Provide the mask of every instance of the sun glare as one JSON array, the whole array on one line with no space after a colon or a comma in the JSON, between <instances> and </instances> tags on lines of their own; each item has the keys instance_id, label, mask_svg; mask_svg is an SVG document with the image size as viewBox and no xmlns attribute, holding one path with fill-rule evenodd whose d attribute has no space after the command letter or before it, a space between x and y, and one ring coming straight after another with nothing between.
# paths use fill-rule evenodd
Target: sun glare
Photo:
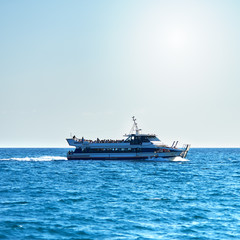
<instances>
[{"instance_id":1,"label":"sun glare","mask_svg":"<svg viewBox=\"0 0 240 240\"><path fill-rule=\"evenodd\" d=\"M187 35L183 30L177 29L178 30L174 30L170 32L167 38L167 41L170 48L177 50L181 50L185 48L187 44Z\"/></svg>"}]
</instances>

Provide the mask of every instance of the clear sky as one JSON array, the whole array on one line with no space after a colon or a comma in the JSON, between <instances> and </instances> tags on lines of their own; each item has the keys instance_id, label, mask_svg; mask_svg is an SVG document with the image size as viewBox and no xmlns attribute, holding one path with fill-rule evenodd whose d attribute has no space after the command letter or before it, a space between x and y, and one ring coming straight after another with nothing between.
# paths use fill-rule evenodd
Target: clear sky
<instances>
[{"instance_id":1,"label":"clear sky","mask_svg":"<svg viewBox=\"0 0 240 240\"><path fill-rule=\"evenodd\" d=\"M45 146L68 147L65 139L72 133L79 137L92 138L122 138L123 133L128 133L132 125L131 116L136 116L139 126L147 133L156 133L160 139L169 144L176 140L186 143L191 143L193 147L240 147L240 1L236 0L163 0L101 0L75 1L71 0L31 1L1 0L0 5L0 147L41 147Z\"/></svg>"}]
</instances>

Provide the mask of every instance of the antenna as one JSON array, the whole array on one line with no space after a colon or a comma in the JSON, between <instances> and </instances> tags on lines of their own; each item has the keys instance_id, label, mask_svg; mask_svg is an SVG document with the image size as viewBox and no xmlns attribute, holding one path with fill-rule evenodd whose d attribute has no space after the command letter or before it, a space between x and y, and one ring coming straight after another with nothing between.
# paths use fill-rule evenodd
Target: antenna
<instances>
[{"instance_id":1,"label":"antenna","mask_svg":"<svg viewBox=\"0 0 240 240\"><path fill-rule=\"evenodd\" d=\"M132 129L131 127L130 134L132 134L135 130L136 134L140 134L141 129L139 129L137 124L135 116L132 117L134 123L133 124Z\"/></svg>"}]
</instances>

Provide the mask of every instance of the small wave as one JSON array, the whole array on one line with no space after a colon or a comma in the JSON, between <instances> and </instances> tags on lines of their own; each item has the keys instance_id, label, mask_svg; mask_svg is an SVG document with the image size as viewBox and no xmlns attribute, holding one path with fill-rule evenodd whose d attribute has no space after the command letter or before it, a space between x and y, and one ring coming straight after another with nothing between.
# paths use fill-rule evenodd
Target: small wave
<instances>
[{"instance_id":1,"label":"small wave","mask_svg":"<svg viewBox=\"0 0 240 240\"><path fill-rule=\"evenodd\" d=\"M58 156L42 156L38 157L30 157L14 158L6 158L0 159L0 161L8 160L19 161L50 161L63 160L67 160L67 158L66 157Z\"/></svg>"},{"instance_id":2,"label":"small wave","mask_svg":"<svg viewBox=\"0 0 240 240\"><path fill-rule=\"evenodd\" d=\"M148 198L145 200L156 201L168 201L171 199L165 198Z\"/></svg>"},{"instance_id":3,"label":"small wave","mask_svg":"<svg viewBox=\"0 0 240 240\"><path fill-rule=\"evenodd\" d=\"M154 157L152 158L146 159L146 161L169 161L169 159L168 158Z\"/></svg>"}]
</instances>

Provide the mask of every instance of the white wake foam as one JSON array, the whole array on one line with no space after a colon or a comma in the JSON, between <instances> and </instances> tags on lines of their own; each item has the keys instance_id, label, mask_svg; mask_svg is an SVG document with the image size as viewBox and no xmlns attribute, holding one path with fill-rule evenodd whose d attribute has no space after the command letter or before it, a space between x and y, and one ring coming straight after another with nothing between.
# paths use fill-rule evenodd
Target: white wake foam
<instances>
[{"instance_id":1,"label":"white wake foam","mask_svg":"<svg viewBox=\"0 0 240 240\"><path fill-rule=\"evenodd\" d=\"M174 157L164 158L159 157L157 158L153 158L147 159L145 160L154 161L170 161L179 162L190 161L186 159L178 156L179 157Z\"/></svg>"},{"instance_id":2,"label":"white wake foam","mask_svg":"<svg viewBox=\"0 0 240 240\"><path fill-rule=\"evenodd\" d=\"M1 160L7 160L22 161L50 161L63 160L67 160L67 158L66 157L58 156L42 156L38 157L31 157L15 158L8 158L0 159Z\"/></svg>"},{"instance_id":3,"label":"white wake foam","mask_svg":"<svg viewBox=\"0 0 240 240\"><path fill-rule=\"evenodd\" d=\"M174 157L169 160L174 161L179 162L177 161L181 162L185 161L189 161L190 160L177 156L179 157Z\"/></svg>"}]
</instances>

